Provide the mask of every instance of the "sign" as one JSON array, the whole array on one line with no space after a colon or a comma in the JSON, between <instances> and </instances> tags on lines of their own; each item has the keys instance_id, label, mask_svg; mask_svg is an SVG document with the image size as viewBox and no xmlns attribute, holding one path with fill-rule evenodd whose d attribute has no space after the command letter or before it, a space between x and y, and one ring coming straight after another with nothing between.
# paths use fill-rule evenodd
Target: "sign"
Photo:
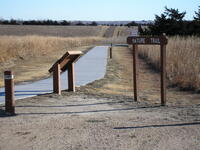
<instances>
[{"instance_id":1,"label":"sign","mask_svg":"<svg viewBox=\"0 0 200 150\"><path fill-rule=\"evenodd\" d=\"M131 36L138 36L138 31L137 30L133 30L131 33Z\"/></svg>"},{"instance_id":2,"label":"sign","mask_svg":"<svg viewBox=\"0 0 200 150\"><path fill-rule=\"evenodd\" d=\"M9 80L14 79L14 75L4 75L4 79Z\"/></svg>"},{"instance_id":3,"label":"sign","mask_svg":"<svg viewBox=\"0 0 200 150\"><path fill-rule=\"evenodd\" d=\"M166 103L166 46L168 42L168 40L164 34L160 36L129 36L127 39L127 44L128 44L132 45L133 49L133 82L134 98L136 102L137 100L137 90L138 92L137 85L138 84L137 81L138 72L137 65L138 50L138 45L160 45L160 59L161 81L161 87L160 85L161 91L161 104L163 107Z\"/></svg>"},{"instance_id":4,"label":"sign","mask_svg":"<svg viewBox=\"0 0 200 150\"><path fill-rule=\"evenodd\" d=\"M82 55L84 54L80 51L69 51L65 53L59 60L55 62L49 70L50 73L53 72L54 67L58 64L60 64L60 68L62 72L63 70L63 72L67 70L67 66L70 64L74 63L75 62L79 59L81 55Z\"/></svg>"},{"instance_id":5,"label":"sign","mask_svg":"<svg viewBox=\"0 0 200 150\"><path fill-rule=\"evenodd\" d=\"M83 53L80 51L69 51L65 53L60 59L55 62L49 70L50 73L53 72L53 92L59 94L61 94L60 81L60 74L61 70L63 72L67 70L68 70L68 90L71 91L75 92L75 87L74 70L74 64L80 57Z\"/></svg>"},{"instance_id":6,"label":"sign","mask_svg":"<svg viewBox=\"0 0 200 150\"><path fill-rule=\"evenodd\" d=\"M148 44L153 45L166 45L168 42L167 38L164 36L154 36L152 37L148 36L150 37L146 36L131 36L127 38L127 43L130 44L144 45Z\"/></svg>"}]
</instances>

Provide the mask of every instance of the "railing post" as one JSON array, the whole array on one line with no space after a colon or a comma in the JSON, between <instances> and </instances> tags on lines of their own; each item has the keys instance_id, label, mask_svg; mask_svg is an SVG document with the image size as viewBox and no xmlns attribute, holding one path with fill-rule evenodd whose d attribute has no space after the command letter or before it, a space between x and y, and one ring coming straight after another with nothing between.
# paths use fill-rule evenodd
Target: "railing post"
<instances>
[{"instance_id":1,"label":"railing post","mask_svg":"<svg viewBox=\"0 0 200 150\"><path fill-rule=\"evenodd\" d=\"M59 94L60 95L61 94L61 90L60 75L60 64L57 63L54 67L53 70L53 92Z\"/></svg>"},{"instance_id":2,"label":"railing post","mask_svg":"<svg viewBox=\"0 0 200 150\"><path fill-rule=\"evenodd\" d=\"M10 114L13 115L15 114L15 107L14 92L14 79L13 72L11 71L6 71L4 72L5 88L5 111Z\"/></svg>"},{"instance_id":3,"label":"railing post","mask_svg":"<svg viewBox=\"0 0 200 150\"><path fill-rule=\"evenodd\" d=\"M75 92L75 83L74 70L74 63L70 63L68 69L68 91L70 91Z\"/></svg>"}]
</instances>

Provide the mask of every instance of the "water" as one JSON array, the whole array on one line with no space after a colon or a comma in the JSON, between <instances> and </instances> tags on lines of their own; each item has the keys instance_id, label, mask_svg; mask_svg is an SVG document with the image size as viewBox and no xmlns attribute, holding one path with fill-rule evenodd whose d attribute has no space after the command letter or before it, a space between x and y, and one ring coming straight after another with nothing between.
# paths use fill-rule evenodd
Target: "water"
<instances>
[{"instance_id":1,"label":"water","mask_svg":"<svg viewBox=\"0 0 200 150\"><path fill-rule=\"evenodd\" d=\"M106 72L107 58L108 51L108 46L97 46L92 49L78 60L75 65L75 80L76 86L80 86L85 85L99 79L103 78ZM15 93L15 99L21 99L29 97L31 97L42 94L51 93L53 92L53 81L52 77L45 79L34 82L28 82L20 84L15 86L15 90L14 95ZM67 71L61 74L61 90L68 89L68 86ZM5 99L5 92L4 88L0 88L0 103L4 103Z\"/></svg>"}]
</instances>

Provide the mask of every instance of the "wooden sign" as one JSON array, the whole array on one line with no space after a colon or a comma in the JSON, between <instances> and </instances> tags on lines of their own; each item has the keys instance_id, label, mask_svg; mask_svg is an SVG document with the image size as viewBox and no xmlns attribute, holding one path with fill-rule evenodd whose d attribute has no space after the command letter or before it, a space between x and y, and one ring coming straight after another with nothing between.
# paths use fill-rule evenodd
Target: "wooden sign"
<instances>
[{"instance_id":1,"label":"wooden sign","mask_svg":"<svg viewBox=\"0 0 200 150\"><path fill-rule=\"evenodd\" d=\"M138 64L138 45L160 45L160 56L161 68L160 66L161 74L161 105L166 105L166 46L168 42L168 40L165 35L161 35L163 36L131 36L127 38L127 43L133 45L133 82L134 96L134 100L137 101L138 93L137 95L138 89L137 90L138 80Z\"/></svg>"},{"instance_id":2,"label":"wooden sign","mask_svg":"<svg viewBox=\"0 0 200 150\"><path fill-rule=\"evenodd\" d=\"M168 42L167 38L164 36L155 36L151 37L145 36L131 36L127 38L127 43L130 44L145 45L166 45Z\"/></svg>"},{"instance_id":3,"label":"wooden sign","mask_svg":"<svg viewBox=\"0 0 200 150\"><path fill-rule=\"evenodd\" d=\"M137 30L133 30L131 33L131 36L138 36L139 35Z\"/></svg>"},{"instance_id":4,"label":"wooden sign","mask_svg":"<svg viewBox=\"0 0 200 150\"><path fill-rule=\"evenodd\" d=\"M50 74L53 70L55 65L56 66L58 64L60 64L60 68L62 72L66 71L67 70L67 66L72 63L76 62L78 59L83 53L80 51L70 51L66 52L59 60L57 60L49 70Z\"/></svg>"},{"instance_id":5,"label":"wooden sign","mask_svg":"<svg viewBox=\"0 0 200 150\"><path fill-rule=\"evenodd\" d=\"M59 60L57 60L49 70L50 73L53 72L53 89L54 93L62 94L61 93L61 89L60 78L60 74L61 70L63 72L67 70L68 70L68 90L71 91L75 92L75 87L74 70L74 64L80 57L83 53L80 51L69 51L63 55Z\"/></svg>"}]
</instances>

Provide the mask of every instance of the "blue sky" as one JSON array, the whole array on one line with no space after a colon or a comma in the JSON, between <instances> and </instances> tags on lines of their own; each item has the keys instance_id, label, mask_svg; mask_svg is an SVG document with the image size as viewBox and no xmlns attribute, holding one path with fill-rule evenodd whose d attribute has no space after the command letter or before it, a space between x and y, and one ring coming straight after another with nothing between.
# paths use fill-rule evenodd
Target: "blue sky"
<instances>
[{"instance_id":1,"label":"blue sky","mask_svg":"<svg viewBox=\"0 0 200 150\"><path fill-rule=\"evenodd\" d=\"M187 13L185 19L192 19L195 11L197 11L200 4L200 0L0 0L0 18L9 19L13 18L16 19L21 19L25 20L32 19L42 19L65 20L88 20L101 21L132 20L153 20L156 13L157 14L161 14L164 10L165 5L170 8L177 8L181 11L186 11Z\"/></svg>"}]
</instances>

